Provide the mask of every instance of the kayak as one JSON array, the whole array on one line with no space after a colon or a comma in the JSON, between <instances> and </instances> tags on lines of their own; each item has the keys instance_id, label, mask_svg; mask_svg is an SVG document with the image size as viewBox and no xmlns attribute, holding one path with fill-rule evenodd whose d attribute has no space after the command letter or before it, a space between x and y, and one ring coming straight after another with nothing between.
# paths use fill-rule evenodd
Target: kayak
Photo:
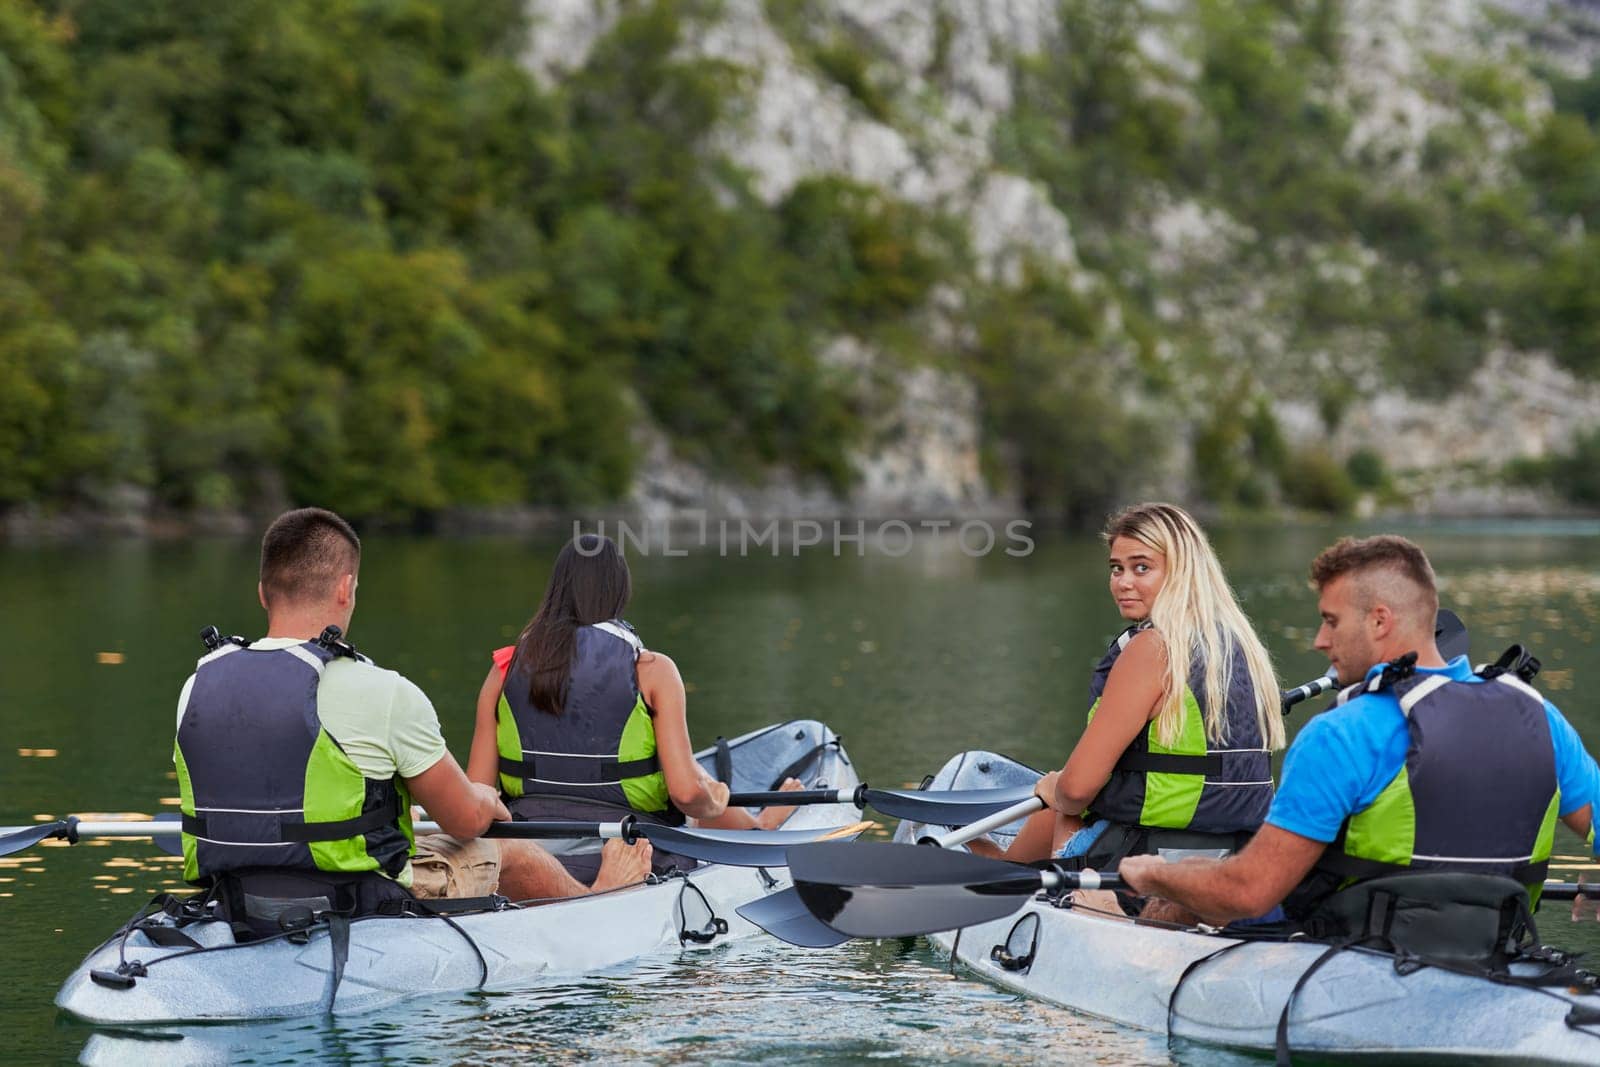
<instances>
[{"instance_id":1,"label":"kayak","mask_svg":"<svg viewBox=\"0 0 1600 1067\"><path fill-rule=\"evenodd\" d=\"M613 966L650 953L683 948L700 949L761 932L736 914L736 907L789 886L787 867L742 867L708 864L620 890L523 907L435 916L362 917L336 933L324 921L295 937L238 944L226 922L199 922L181 926L160 910L146 926L117 934L90 953L60 989L55 1003L72 1016L100 1025L252 1020L367 1011L425 993L521 987L551 976L573 975ZM788 773L811 787L857 787L857 775L836 735L820 721L800 720L757 730L697 754L700 764L713 774L721 762L734 791L767 790ZM799 806L782 829L822 831L855 825L860 812L851 804ZM126 985L105 984L122 960L141 962ZM348 932L342 971L336 975L334 938Z\"/></svg>"},{"instance_id":2,"label":"kayak","mask_svg":"<svg viewBox=\"0 0 1600 1067\"><path fill-rule=\"evenodd\" d=\"M929 937L935 949L972 975L1003 988L1116 1023L1186 1041L1270 1054L1278 1047L1279 1020L1298 981L1327 952L1327 944L1299 940L1245 940L1204 929L1171 930L1038 895L1017 912L999 920ZM1533 988L1428 966L1397 970L1395 957L1377 950L1346 950L1331 956L1299 990L1288 1014L1286 1045L1293 1053L1407 1060L1556 1064L1600 1063L1600 995L1566 986ZM931 789L1008 788L1037 780L1040 772L990 752L968 752L952 758L927 786ZM901 822L895 839L912 843L929 831L920 824ZM1533 977L1549 964L1513 963L1513 973ZM1003 847L1021 827L1020 821L989 836Z\"/></svg>"}]
</instances>

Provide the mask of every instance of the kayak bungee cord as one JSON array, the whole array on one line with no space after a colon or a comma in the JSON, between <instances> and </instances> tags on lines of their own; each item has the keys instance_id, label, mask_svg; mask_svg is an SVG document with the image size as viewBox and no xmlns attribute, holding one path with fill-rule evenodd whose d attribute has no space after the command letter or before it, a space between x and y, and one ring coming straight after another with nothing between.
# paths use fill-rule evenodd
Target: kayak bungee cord
<instances>
[{"instance_id":1,"label":"kayak bungee cord","mask_svg":"<svg viewBox=\"0 0 1600 1067\"><path fill-rule=\"evenodd\" d=\"M408 908L414 905L420 910L348 917L334 913L325 913L322 922L257 937L247 941L207 946L197 944L145 961L140 960L128 961L126 953L127 941L134 932L143 932L153 943L156 939L150 932L155 929L171 929L181 934L181 926L153 927L142 925L145 919L153 917L152 906L165 899L176 903L181 910L195 902L162 893L142 908L112 937L117 941L119 963L114 973L95 972L93 976L99 984L129 988L138 977L147 977L149 968L159 964L200 954L244 949L301 936L308 937L320 928L331 931L329 916L337 916L349 924L375 919L412 918L441 920L471 946L479 965L480 978L477 988L481 989L487 984L489 973L486 958L474 938L443 910L435 910L428 901L418 898L405 902ZM503 903L469 910L458 910L455 914L484 914L519 908L523 905L498 898ZM228 921L217 915L188 915L182 925ZM207 896L199 905L203 907L210 902ZM159 909L173 916L164 904Z\"/></svg>"},{"instance_id":2,"label":"kayak bungee cord","mask_svg":"<svg viewBox=\"0 0 1600 1067\"><path fill-rule=\"evenodd\" d=\"M1309 978L1327 962L1342 952L1358 953L1415 965L1414 970L1432 968L1538 993L1570 1007L1565 1021L1568 1028L1600 1040L1600 1031L1589 1028L1600 1023L1600 1006L1587 1006L1550 988L1554 984L1587 986L1590 994L1600 991L1600 977L1572 966L1577 956L1542 947L1521 957L1526 962L1548 963L1548 969L1540 974L1523 976L1380 948L1361 940L1331 943L1296 980L1280 1014L1277 1028L1275 1053L1278 1067L1288 1067L1292 1054L1289 1026L1292 1008ZM1168 998L1166 1031L1169 1047L1177 1035L1175 1025L1178 997L1191 976L1205 966L1241 948L1262 943L1289 943L1299 939L1288 933L1212 927L1208 925L1185 926L1160 920L1125 917L1135 925L1184 931L1233 939L1231 943L1190 962L1182 971ZM1054 905L1093 913L1112 917L1114 913L1075 903Z\"/></svg>"}]
</instances>

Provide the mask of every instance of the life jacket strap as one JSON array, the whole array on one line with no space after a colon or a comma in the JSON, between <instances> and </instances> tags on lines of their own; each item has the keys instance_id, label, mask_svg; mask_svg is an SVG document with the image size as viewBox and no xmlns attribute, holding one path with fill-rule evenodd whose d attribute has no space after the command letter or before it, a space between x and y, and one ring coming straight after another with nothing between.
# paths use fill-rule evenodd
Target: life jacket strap
<instances>
[{"instance_id":1,"label":"life jacket strap","mask_svg":"<svg viewBox=\"0 0 1600 1067\"><path fill-rule=\"evenodd\" d=\"M289 823L280 824L278 842L233 842L238 844L291 842L304 843L341 840L361 836L398 823L400 813L397 796L391 795L380 806L353 818L331 822ZM207 820L200 816L183 813L181 817L182 832L198 837L210 837Z\"/></svg>"},{"instance_id":2,"label":"life jacket strap","mask_svg":"<svg viewBox=\"0 0 1600 1067\"><path fill-rule=\"evenodd\" d=\"M334 822L322 822L284 825L280 830L283 840L304 843L337 840L361 836L394 824L398 821L400 813L397 798L391 795L381 806L352 818Z\"/></svg>"},{"instance_id":3,"label":"life jacket strap","mask_svg":"<svg viewBox=\"0 0 1600 1067\"><path fill-rule=\"evenodd\" d=\"M1329 847L1315 865L1314 870L1324 871L1344 879L1365 880L1389 875L1428 872L1429 867L1397 864L1351 856L1342 851L1343 834L1339 840ZM1548 874L1549 860L1523 862L1506 872L1506 877L1525 885L1536 885L1543 882ZM1495 861L1485 859L1486 865Z\"/></svg>"},{"instance_id":4,"label":"life jacket strap","mask_svg":"<svg viewBox=\"0 0 1600 1067\"><path fill-rule=\"evenodd\" d=\"M1194 755L1126 751L1115 764L1115 770L1129 772L1216 775L1223 774L1225 765L1223 756L1219 754Z\"/></svg>"},{"instance_id":5,"label":"life jacket strap","mask_svg":"<svg viewBox=\"0 0 1600 1067\"><path fill-rule=\"evenodd\" d=\"M528 781L543 781L566 785L599 785L612 784L626 778L643 777L659 772L661 768L658 756L626 761L593 758L555 753L542 753L519 761L500 756L499 771L507 776Z\"/></svg>"}]
</instances>

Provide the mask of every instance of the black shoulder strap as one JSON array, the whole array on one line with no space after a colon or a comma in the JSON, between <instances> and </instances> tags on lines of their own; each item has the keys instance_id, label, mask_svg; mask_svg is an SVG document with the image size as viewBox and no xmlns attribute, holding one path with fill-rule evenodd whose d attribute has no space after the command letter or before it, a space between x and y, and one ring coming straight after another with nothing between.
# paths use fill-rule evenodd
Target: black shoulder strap
<instances>
[{"instance_id":1,"label":"black shoulder strap","mask_svg":"<svg viewBox=\"0 0 1600 1067\"><path fill-rule=\"evenodd\" d=\"M1526 683L1531 683L1542 667L1541 661L1532 655L1520 644L1513 644L1492 664L1481 667L1476 673L1484 679L1491 679L1510 673Z\"/></svg>"},{"instance_id":2,"label":"black shoulder strap","mask_svg":"<svg viewBox=\"0 0 1600 1067\"><path fill-rule=\"evenodd\" d=\"M1339 692L1336 703L1340 707L1355 697L1370 693L1377 693L1401 681L1414 675L1418 654L1413 651L1400 656L1386 664L1380 672L1363 681L1347 687Z\"/></svg>"},{"instance_id":3,"label":"black shoulder strap","mask_svg":"<svg viewBox=\"0 0 1600 1067\"><path fill-rule=\"evenodd\" d=\"M339 626L330 624L324 629L315 642L318 646L332 653L335 659L342 656L360 661L371 662L367 657L362 656L354 646L342 640L343 631Z\"/></svg>"},{"instance_id":4,"label":"black shoulder strap","mask_svg":"<svg viewBox=\"0 0 1600 1067\"><path fill-rule=\"evenodd\" d=\"M214 652L224 645L229 644L245 647L249 644L245 639L237 635L223 636L215 625L208 625L200 631L199 636L208 652Z\"/></svg>"}]
</instances>

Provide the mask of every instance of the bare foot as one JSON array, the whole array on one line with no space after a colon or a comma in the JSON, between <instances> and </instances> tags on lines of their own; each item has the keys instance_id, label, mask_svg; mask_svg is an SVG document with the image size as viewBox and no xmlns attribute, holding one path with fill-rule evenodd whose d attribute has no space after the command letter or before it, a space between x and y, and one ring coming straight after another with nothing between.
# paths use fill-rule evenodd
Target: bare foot
<instances>
[{"instance_id":1,"label":"bare foot","mask_svg":"<svg viewBox=\"0 0 1600 1067\"><path fill-rule=\"evenodd\" d=\"M1073 891L1072 898L1074 905L1098 912L1096 918L1106 918L1124 921L1132 921L1123 911L1115 893L1108 890L1080 890Z\"/></svg>"},{"instance_id":2,"label":"bare foot","mask_svg":"<svg viewBox=\"0 0 1600 1067\"><path fill-rule=\"evenodd\" d=\"M756 824L759 829L770 830L775 829L782 825L795 810L795 806L769 806L756 818ZM802 783L793 777L785 779L779 787L779 791L795 791L803 788Z\"/></svg>"},{"instance_id":3,"label":"bare foot","mask_svg":"<svg viewBox=\"0 0 1600 1067\"><path fill-rule=\"evenodd\" d=\"M1192 926L1199 921L1198 915L1171 901L1156 897L1151 897L1146 900L1139 917L1144 919L1186 926Z\"/></svg>"},{"instance_id":4,"label":"bare foot","mask_svg":"<svg viewBox=\"0 0 1600 1067\"><path fill-rule=\"evenodd\" d=\"M641 840L631 846L619 839L611 839L604 844L601 854L601 864L596 878L591 888L591 892L600 892L632 885L643 881L651 872L652 845L647 841Z\"/></svg>"}]
</instances>

